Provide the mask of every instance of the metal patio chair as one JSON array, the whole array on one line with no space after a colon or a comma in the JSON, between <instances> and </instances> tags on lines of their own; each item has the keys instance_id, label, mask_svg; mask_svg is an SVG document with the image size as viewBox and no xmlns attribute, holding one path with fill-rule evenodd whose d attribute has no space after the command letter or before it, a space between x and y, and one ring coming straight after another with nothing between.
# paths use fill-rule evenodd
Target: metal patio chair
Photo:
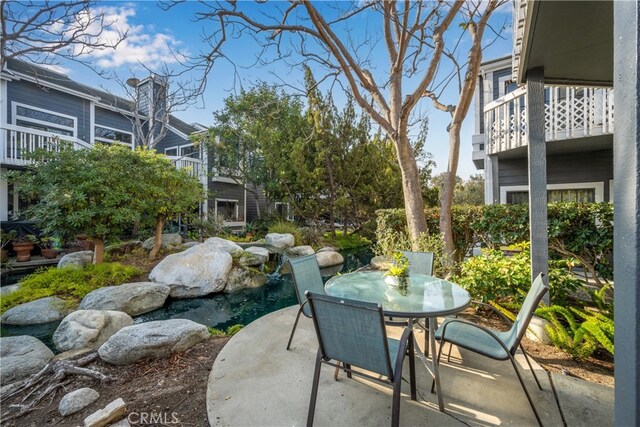
<instances>
[{"instance_id":1,"label":"metal patio chair","mask_svg":"<svg viewBox=\"0 0 640 427\"><path fill-rule=\"evenodd\" d=\"M404 256L409 260L409 271L412 273L423 274L433 276L434 252L423 252L401 251ZM429 352L429 347L428 343L429 335L428 319L424 319L425 324L424 328L421 324L420 327L425 331L424 350L424 354L428 356Z\"/></svg>"},{"instance_id":2,"label":"metal patio chair","mask_svg":"<svg viewBox=\"0 0 640 427\"><path fill-rule=\"evenodd\" d=\"M440 359L445 341L495 360L510 360L531 407L538 422L542 427L542 422L515 362L514 356L519 346L533 375L538 388L542 390L541 385L534 371L528 356L521 344L522 339L537 306L549 288L544 281L544 274L541 273L534 281L512 326L507 332L498 331L460 319L447 318L436 332L436 339L441 342L438 354L438 364Z\"/></svg>"},{"instance_id":3,"label":"metal patio chair","mask_svg":"<svg viewBox=\"0 0 640 427\"><path fill-rule=\"evenodd\" d=\"M316 293L324 294L324 284L315 255L306 256L289 259L294 286L297 298L300 305L290 336L286 349L289 350L301 314L304 314L307 318L311 318L311 312L307 304L307 300L305 294L306 290Z\"/></svg>"},{"instance_id":4,"label":"metal patio chair","mask_svg":"<svg viewBox=\"0 0 640 427\"><path fill-rule=\"evenodd\" d=\"M404 356L409 355L411 400L416 400L415 370L413 331L406 326L400 340L391 339L387 337L383 312L379 304L344 299L306 291L319 346L315 367L307 422L307 426L313 425L321 367L323 363L346 371L349 378L354 374L376 381L393 385L392 416L392 426L399 426L400 399ZM376 377L362 371L360 369L381 375L386 378ZM351 366L361 368L356 370Z\"/></svg>"},{"instance_id":5,"label":"metal patio chair","mask_svg":"<svg viewBox=\"0 0 640 427\"><path fill-rule=\"evenodd\" d=\"M428 275L433 276L433 272L434 252L421 252L401 251L404 256L408 259L409 263L409 271L415 273Z\"/></svg>"}]
</instances>

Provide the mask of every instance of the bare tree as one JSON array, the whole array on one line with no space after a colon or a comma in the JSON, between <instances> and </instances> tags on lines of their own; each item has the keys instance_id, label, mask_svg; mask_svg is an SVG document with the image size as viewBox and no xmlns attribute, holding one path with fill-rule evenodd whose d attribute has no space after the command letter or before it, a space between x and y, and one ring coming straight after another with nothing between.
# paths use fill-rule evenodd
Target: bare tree
<instances>
[{"instance_id":1,"label":"bare tree","mask_svg":"<svg viewBox=\"0 0 640 427\"><path fill-rule=\"evenodd\" d=\"M207 74L216 60L230 60L223 49L228 41L246 35L254 38L262 48L262 55L259 61L265 62L268 48L274 48L277 54L274 60L300 58L291 65L314 62L329 71L319 82L331 77L344 84L357 103L388 135L394 143L402 175L403 191L408 228L413 247L417 249L420 235L428 232L423 210L419 171L408 134L415 107L439 85L436 81L445 48L445 34L460 15L470 31L472 26L461 13L466 2L376 1L316 5L304 0L291 0L283 6L262 4L247 6L245 2L213 3L202 3L203 10L196 14L197 19L213 23L214 29L205 36L210 48L200 59L200 65ZM469 6L465 8L485 17L472 27L479 40L489 17L496 7L496 0L489 2L482 11ZM380 22L359 41L350 29L362 26L362 22L372 22L372 18ZM378 34L386 55L374 49ZM469 58L479 63L479 52ZM468 108L460 108L458 115L463 115Z\"/></svg>"},{"instance_id":2,"label":"bare tree","mask_svg":"<svg viewBox=\"0 0 640 427\"><path fill-rule=\"evenodd\" d=\"M96 7L96 2L89 0L50 1L22 0L0 0L0 17L1 23L0 46L0 69L4 69L5 63L11 59L27 59L34 63L44 65L57 65L60 59L70 59L94 69L90 55L95 50L114 48L128 36L113 27L114 22L110 22L103 11ZM103 37L106 31L110 31L109 37Z\"/></svg>"}]
</instances>

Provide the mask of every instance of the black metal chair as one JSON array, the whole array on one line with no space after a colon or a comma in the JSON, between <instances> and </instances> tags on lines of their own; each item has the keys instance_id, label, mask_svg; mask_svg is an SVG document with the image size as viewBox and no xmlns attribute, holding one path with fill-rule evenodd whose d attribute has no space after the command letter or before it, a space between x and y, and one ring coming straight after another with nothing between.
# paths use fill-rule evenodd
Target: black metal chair
<instances>
[{"instance_id":1,"label":"black metal chair","mask_svg":"<svg viewBox=\"0 0 640 427\"><path fill-rule=\"evenodd\" d=\"M305 291L309 290L315 293L319 293L324 294L324 284L315 255L310 255L301 257L289 259L288 262L290 266L297 298L300 306L290 336L286 349L289 350L291 345L294 334L301 314L304 314L307 318L311 318L311 312L307 304L307 300L305 295Z\"/></svg>"},{"instance_id":2,"label":"black metal chair","mask_svg":"<svg viewBox=\"0 0 640 427\"><path fill-rule=\"evenodd\" d=\"M315 367L307 422L307 426L313 425L321 367L323 363L338 368L341 362L349 378L354 374L376 381L393 385L392 424L395 427L399 425L400 400L404 356L409 355L411 399L416 401L415 369L413 332L409 327L405 328L400 340L387 338L382 307L378 304L343 299L306 291L306 293L319 345ZM386 379L378 378L361 371L360 369L383 375ZM351 366L361 368L356 370Z\"/></svg>"},{"instance_id":3,"label":"black metal chair","mask_svg":"<svg viewBox=\"0 0 640 427\"><path fill-rule=\"evenodd\" d=\"M440 359L444 343L448 342L458 346L495 360L510 360L531 407L538 422L542 426L541 420L516 364L514 356L519 346L523 353L539 389L543 390L530 362L528 355L522 347L521 341L525 334L527 328L536 308L549 288L544 279L544 275L540 274L534 281L527 295L519 313L509 331L498 331L488 328L460 319L446 319L437 331L435 338L441 342L438 354L438 364Z\"/></svg>"}]
</instances>

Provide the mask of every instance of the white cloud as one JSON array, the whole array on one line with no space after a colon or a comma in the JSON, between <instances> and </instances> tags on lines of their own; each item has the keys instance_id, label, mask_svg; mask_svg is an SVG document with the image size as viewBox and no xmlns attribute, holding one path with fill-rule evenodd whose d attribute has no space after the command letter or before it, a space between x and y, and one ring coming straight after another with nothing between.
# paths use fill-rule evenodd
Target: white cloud
<instances>
[{"instance_id":1,"label":"white cloud","mask_svg":"<svg viewBox=\"0 0 640 427\"><path fill-rule=\"evenodd\" d=\"M123 66L133 66L141 64L151 68L163 65L176 63L178 58L183 57L179 50L181 42L171 34L156 32L153 26L137 25L131 22L136 15L135 7L131 5L119 7L106 6L92 9L91 13L104 14L104 22L93 22L88 30L88 34L93 34L93 40L110 45L116 44L122 34L127 33L127 37L114 48L96 49L87 53L94 57L98 66L105 69L116 68ZM89 19L88 15L77 19ZM101 28L102 23L105 27Z\"/></svg>"}]
</instances>

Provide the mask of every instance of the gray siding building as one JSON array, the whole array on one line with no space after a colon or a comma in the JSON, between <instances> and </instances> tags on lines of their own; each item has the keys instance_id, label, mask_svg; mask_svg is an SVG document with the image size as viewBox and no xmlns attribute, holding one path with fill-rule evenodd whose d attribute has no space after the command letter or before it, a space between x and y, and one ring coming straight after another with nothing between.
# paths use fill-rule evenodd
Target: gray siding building
<instances>
[{"instance_id":1,"label":"gray siding building","mask_svg":"<svg viewBox=\"0 0 640 427\"><path fill-rule=\"evenodd\" d=\"M560 201L595 202L613 201L613 92L612 88L588 87L577 87L546 85L544 91L547 176L547 193L549 202ZM526 89L515 84L512 78L512 57L508 56L482 63L475 95L475 129L472 141L474 166L485 173L485 202L489 204L496 203L527 203L529 190L526 121Z\"/></svg>"},{"instance_id":2,"label":"gray siding building","mask_svg":"<svg viewBox=\"0 0 640 427\"><path fill-rule=\"evenodd\" d=\"M39 66L16 60L10 60L0 74L0 175L8 170L24 168L28 161L23 158L25 154L50 142L55 138L62 138L70 142L78 149L88 148L97 143L118 143L135 148L143 143L136 140L132 102L104 91L84 85L64 75ZM246 225L246 195L244 189L229 178L214 176L208 161L208 153L193 143L191 136L205 128L186 123L170 115L166 135L155 144L155 149L171 158L178 167L188 167L208 190L210 197L201 208L204 214L223 215L227 226L240 227ZM0 220L5 221L19 218L21 201L8 182L0 177ZM161 88L154 75L137 82L140 93ZM139 111L144 116L147 106L142 101L139 105ZM146 88L150 83L154 88Z\"/></svg>"}]
</instances>

